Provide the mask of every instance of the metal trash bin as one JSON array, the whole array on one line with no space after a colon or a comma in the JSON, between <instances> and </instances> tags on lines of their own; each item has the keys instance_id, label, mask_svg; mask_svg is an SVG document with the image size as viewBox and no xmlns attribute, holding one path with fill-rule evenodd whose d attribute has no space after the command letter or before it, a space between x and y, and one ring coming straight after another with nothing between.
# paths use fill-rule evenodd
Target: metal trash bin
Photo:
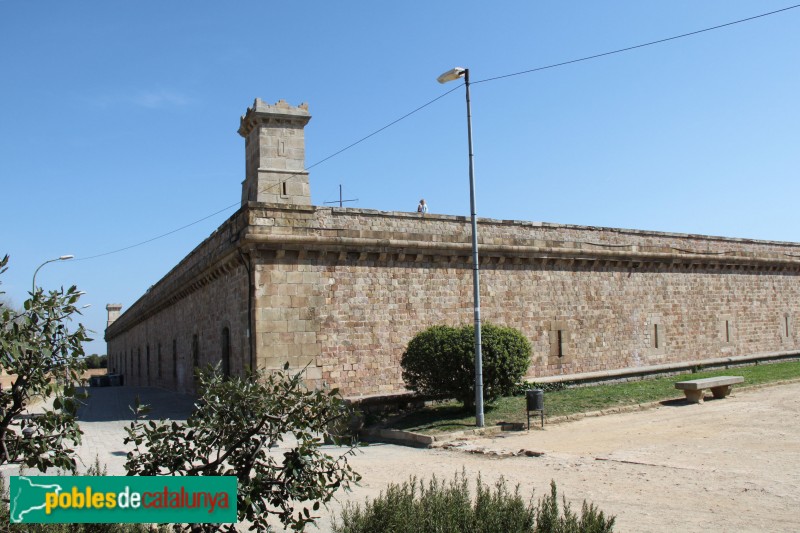
<instances>
[{"instance_id":1,"label":"metal trash bin","mask_svg":"<svg viewBox=\"0 0 800 533\"><path fill-rule=\"evenodd\" d=\"M541 426L543 429L544 421L544 401L543 397L544 391L541 389L531 389L526 391L526 405L528 424L528 429L530 429L530 422L531 410L540 413L541 422Z\"/></svg>"},{"instance_id":2,"label":"metal trash bin","mask_svg":"<svg viewBox=\"0 0 800 533\"><path fill-rule=\"evenodd\" d=\"M544 391L541 389L526 390L526 395L527 411L539 411L544 409L543 404L543 395Z\"/></svg>"}]
</instances>

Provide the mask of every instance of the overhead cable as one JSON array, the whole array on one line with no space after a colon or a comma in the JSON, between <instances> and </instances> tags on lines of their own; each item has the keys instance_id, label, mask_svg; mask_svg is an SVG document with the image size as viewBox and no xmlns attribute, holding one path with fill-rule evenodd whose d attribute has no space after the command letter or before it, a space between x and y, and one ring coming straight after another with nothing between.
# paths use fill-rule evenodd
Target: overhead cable
<instances>
[{"instance_id":1,"label":"overhead cable","mask_svg":"<svg viewBox=\"0 0 800 533\"><path fill-rule=\"evenodd\" d=\"M473 85L513 77L581 62L621 53L662 43L679 39L723 28L742 23L765 17L783 12L800 7L800 3L785 8L714 26L674 36L615 50L557 63L521 71L488 78L472 82Z\"/></svg>"},{"instance_id":2,"label":"overhead cable","mask_svg":"<svg viewBox=\"0 0 800 533\"><path fill-rule=\"evenodd\" d=\"M514 77L604 57L679 39L751 21L791 10L800 7L800 3L788 7L718 25L678 35L606 52L516 72L473 81L472 85ZM433 104L461 87L463 83L425 103L367 135L331 154L298 172L291 174L286 178L259 191L267 192L321 164L347 151L396 124ZM76 258L76 261L95 259L129 250L160 239L192 226L239 205L241 205L237 202L195 221L165 233L128 246L107 252L81 258Z\"/></svg>"}]
</instances>

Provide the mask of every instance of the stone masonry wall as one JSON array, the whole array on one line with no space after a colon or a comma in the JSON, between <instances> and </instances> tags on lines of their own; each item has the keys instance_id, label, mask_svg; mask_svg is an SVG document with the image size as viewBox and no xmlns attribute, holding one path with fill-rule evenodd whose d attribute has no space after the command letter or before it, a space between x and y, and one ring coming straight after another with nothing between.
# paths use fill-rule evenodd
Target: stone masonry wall
<instances>
[{"instance_id":1,"label":"stone masonry wall","mask_svg":"<svg viewBox=\"0 0 800 533\"><path fill-rule=\"evenodd\" d=\"M283 251L259 256L259 264L256 270L256 335L258 368L280 369L287 361L292 368L307 368L307 376L311 381L322 378L317 359L321 347L327 339L318 338L321 328L319 317L325 303L321 295L322 277L319 267L304 260L298 260L299 252L286 255Z\"/></svg>"},{"instance_id":2,"label":"stone masonry wall","mask_svg":"<svg viewBox=\"0 0 800 533\"><path fill-rule=\"evenodd\" d=\"M792 324L800 309L800 275L796 272L764 273L703 268L595 267L554 262L550 264L485 264L482 271L482 313L484 321L516 327L526 335L533 347L531 378L795 349L800 347ZM263 316L294 317L276 322L273 328L282 330L259 337L265 346L272 343L269 359L258 359L269 367L277 367L287 360L297 367L311 363L312 374L351 396L392 393L403 390L399 359L413 334L430 325L472 323L471 265L438 261L361 260L350 253L346 258L330 257L323 264L309 258L299 264L277 264L268 269L272 279L284 279L273 291L298 294L261 301ZM553 349L553 332L562 329L562 355ZM291 307L294 298L315 304ZM658 326L659 346L655 346L654 326ZM267 308L272 301L281 308Z\"/></svg>"},{"instance_id":3,"label":"stone masonry wall","mask_svg":"<svg viewBox=\"0 0 800 533\"><path fill-rule=\"evenodd\" d=\"M109 341L108 352L113 358L110 371L116 370L124 374L127 385L142 386L158 386L186 392L195 392L194 374L193 341L197 335L198 366L215 365L221 360L223 328L229 328L231 373L241 376L249 367L249 348L247 336L247 273L242 265L211 283L145 320L135 327ZM148 371L148 348L150 354Z\"/></svg>"},{"instance_id":4,"label":"stone masonry wall","mask_svg":"<svg viewBox=\"0 0 800 533\"><path fill-rule=\"evenodd\" d=\"M337 386L349 397L403 392L400 357L412 335L433 324L472 323L472 280L469 219L462 217L249 203L233 216L106 330L111 362L125 373L127 383L157 385L192 392L192 342L197 334L201 365L220 361L223 328L230 330L232 374L249 369L248 290L252 279L255 360L259 368L278 368L288 361L293 368L306 368L310 383ZM800 244L513 221L480 220L482 314L485 321L519 328L533 344L531 378L799 349L800 341L794 326L800 310ZM170 364L173 338L177 345L178 369L174 378ZM161 343L161 375L156 363ZM150 347L150 378L145 368Z\"/></svg>"}]
</instances>

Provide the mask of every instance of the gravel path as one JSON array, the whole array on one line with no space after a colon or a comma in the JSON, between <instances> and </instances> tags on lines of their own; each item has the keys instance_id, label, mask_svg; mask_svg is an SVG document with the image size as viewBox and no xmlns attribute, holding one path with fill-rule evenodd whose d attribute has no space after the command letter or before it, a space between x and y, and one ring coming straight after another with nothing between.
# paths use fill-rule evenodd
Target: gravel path
<instances>
[{"instance_id":1,"label":"gravel path","mask_svg":"<svg viewBox=\"0 0 800 533\"><path fill-rule=\"evenodd\" d=\"M460 448L420 450L390 445L369 446L352 461L355 468L364 475L362 486L339 501L357 501L376 496L388 483L406 480L410 474L448 478L463 469L473 478L479 474L489 483L502 476L512 484L519 484L524 495L534 490L537 497L548 491L550 480L555 480L559 490L578 509L585 498L605 512L617 516L617 532L726 531L800 531L800 383L789 384L735 392L729 398L692 405L679 402L649 410L592 418L546 427L544 431L526 432L464 442ZM510 456L521 449L545 453L541 457ZM329 529L327 516L319 529Z\"/></svg>"}]
</instances>

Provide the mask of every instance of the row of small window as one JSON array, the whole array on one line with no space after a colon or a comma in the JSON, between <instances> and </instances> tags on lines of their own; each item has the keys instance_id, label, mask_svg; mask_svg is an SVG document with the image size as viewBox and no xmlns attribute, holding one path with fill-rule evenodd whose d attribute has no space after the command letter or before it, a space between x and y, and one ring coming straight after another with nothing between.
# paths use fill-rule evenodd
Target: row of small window
<instances>
[{"instance_id":1,"label":"row of small window","mask_svg":"<svg viewBox=\"0 0 800 533\"><path fill-rule=\"evenodd\" d=\"M135 364L134 363L134 351L131 347L129 358L125 358L125 352L120 353L111 372L121 371L131 376L142 377L142 357L141 348L137 348ZM228 327L222 329L221 342L221 370L224 376L230 376L230 332ZM200 344L198 334L193 334L191 343L192 367L197 369L200 365ZM178 373L178 358L177 339L172 339L172 379L177 381ZM163 378L162 367L162 345L159 341L157 345L157 378ZM150 378L151 360L150 346L148 344L145 348L145 367L146 373L145 377ZM119 365L123 368L117 369L115 365Z\"/></svg>"},{"instance_id":2,"label":"row of small window","mask_svg":"<svg viewBox=\"0 0 800 533\"><path fill-rule=\"evenodd\" d=\"M553 321L551 325L549 338L550 342L550 356L564 357L564 340L567 328L565 322L561 321ZM661 324L660 318L655 317L651 317L649 321L650 347L655 354L663 352L665 345L665 340L664 329ZM735 331L733 318L729 316L724 316L720 318L719 325L720 339L723 345L731 345L733 341ZM781 317L780 329L781 337L788 340L792 334L791 318L787 313Z\"/></svg>"}]
</instances>

